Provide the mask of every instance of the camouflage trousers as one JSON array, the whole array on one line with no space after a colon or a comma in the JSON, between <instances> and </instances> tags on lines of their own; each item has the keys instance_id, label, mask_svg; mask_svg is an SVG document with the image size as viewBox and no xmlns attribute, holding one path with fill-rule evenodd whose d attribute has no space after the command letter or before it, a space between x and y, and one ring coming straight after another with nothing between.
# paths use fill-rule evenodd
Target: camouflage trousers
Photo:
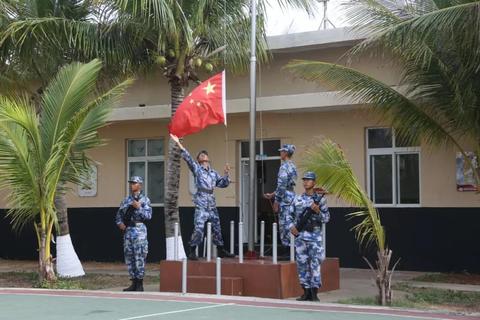
<instances>
[{"instance_id":1,"label":"camouflage trousers","mask_svg":"<svg viewBox=\"0 0 480 320\"><path fill-rule=\"evenodd\" d=\"M131 279L137 278L138 279L143 279L145 272L145 263L148 252L148 248L147 231L146 227L143 223L137 225L133 227L127 227L127 228L124 234L124 252L125 262L128 268L128 271Z\"/></svg>"},{"instance_id":2,"label":"camouflage trousers","mask_svg":"<svg viewBox=\"0 0 480 320\"><path fill-rule=\"evenodd\" d=\"M211 223L212 229L212 242L217 246L223 246L224 244L221 232L220 221L217 209L216 208L210 209L196 207L194 221L194 230L190 242L190 246L198 246L202 241L204 236L204 232L205 224L207 221Z\"/></svg>"},{"instance_id":3,"label":"camouflage trousers","mask_svg":"<svg viewBox=\"0 0 480 320\"><path fill-rule=\"evenodd\" d=\"M282 246L290 246L290 231L288 227L288 224L286 220L289 213L289 206L285 205L281 205L279 209L279 215L278 213L279 223L279 234Z\"/></svg>"},{"instance_id":4,"label":"camouflage trousers","mask_svg":"<svg viewBox=\"0 0 480 320\"><path fill-rule=\"evenodd\" d=\"M320 241L306 241L300 238L295 239L296 256L297 270L300 283L304 288L321 288L321 279L320 266L325 258L325 251Z\"/></svg>"}]
</instances>

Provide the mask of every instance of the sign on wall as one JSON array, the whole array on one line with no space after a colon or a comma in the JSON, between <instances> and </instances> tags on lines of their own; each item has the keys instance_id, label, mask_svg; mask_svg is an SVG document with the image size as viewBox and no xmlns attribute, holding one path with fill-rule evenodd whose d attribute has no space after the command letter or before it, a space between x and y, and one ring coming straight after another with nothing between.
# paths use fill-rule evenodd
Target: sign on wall
<instances>
[{"instance_id":1,"label":"sign on wall","mask_svg":"<svg viewBox=\"0 0 480 320\"><path fill-rule=\"evenodd\" d=\"M91 165L90 169L90 173L88 177L84 182L84 183L78 186L78 195L81 197L93 197L97 195L97 168L95 165Z\"/></svg>"},{"instance_id":2,"label":"sign on wall","mask_svg":"<svg viewBox=\"0 0 480 320\"><path fill-rule=\"evenodd\" d=\"M477 187L475 182L474 171L475 170L480 173L478 160L478 156L473 152L466 152L467 155L471 162L474 170L465 159L462 153L457 152L456 159L456 171L457 191L476 191Z\"/></svg>"}]
</instances>

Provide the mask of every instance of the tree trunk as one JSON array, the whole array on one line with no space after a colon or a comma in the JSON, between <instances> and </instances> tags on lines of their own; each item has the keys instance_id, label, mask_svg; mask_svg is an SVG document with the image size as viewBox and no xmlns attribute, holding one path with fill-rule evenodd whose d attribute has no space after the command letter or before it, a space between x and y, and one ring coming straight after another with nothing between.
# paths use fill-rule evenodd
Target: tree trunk
<instances>
[{"instance_id":1,"label":"tree trunk","mask_svg":"<svg viewBox=\"0 0 480 320\"><path fill-rule=\"evenodd\" d=\"M176 222L180 224L179 215L178 202L179 188L181 151L175 142L169 138L169 143L167 167L167 182L165 196L165 204L164 208L165 212L165 233L166 237L167 259L173 259L174 255L174 226ZM184 88L180 82L175 79L171 79L170 83L171 91L171 116L173 117L178 107L184 99ZM179 236L179 258L182 259L185 255L182 239ZM179 226L179 230L181 230L180 225Z\"/></svg>"},{"instance_id":2,"label":"tree trunk","mask_svg":"<svg viewBox=\"0 0 480 320\"><path fill-rule=\"evenodd\" d=\"M59 193L58 192L55 198L55 207L59 226L59 230L57 230L57 236L61 236L69 234L68 215L66 200L66 198L65 194Z\"/></svg>"},{"instance_id":3,"label":"tree trunk","mask_svg":"<svg viewBox=\"0 0 480 320\"><path fill-rule=\"evenodd\" d=\"M383 250L378 250L377 253L376 268L369 262L367 258L363 257L371 269L375 276L375 281L378 290L377 303L383 306L391 305L392 301L392 292L391 285L393 273L400 260L399 258L390 271L389 269L392 255L392 251L388 249Z\"/></svg>"},{"instance_id":4,"label":"tree trunk","mask_svg":"<svg viewBox=\"0 0 480 320\"><path fill-rule=\"evenodd\" d=\"M383 306L391 305L392 299L391 280L393 272L393 268L390 272L389 268L391 259L392 251L388 249L377 252L377 277L376 281L379 292L378 299L378 303Z\"/></svg>"},{"instance_id":5,"label":"tree trunk","mask_svg":"<svg viewBox=\"0 0 480 320\"><path fill-rule=\"evenodd\" d=\"M167 238L174 236L174 223L179 221L178 198L179 190L180 166L181 150L173 140L169 139L169 146L167 168L167 182L165 196L165 233ZM171 87L171 116L173 117L178 107L184 98L184 89L179 82L172 79L170 83Z\"/></svg>"},{"instance_id":6,"label":"tree trunk","mask_svg":"<svg viewBox=\"0 0 480 320\"><path fill-rule=\"evenodd\" d=\"M41 234L38 234L39 242L39 281L42 282L45 280L48 281L52 281L56 280L56 278L53 266L52 258L50 254L50 237L47 237L47 232L44 230L39 228L38 231Z\"/></svg>"},{"instance_id":7,"label":"tree trunk","mask_svg":"<svg viewBox=\"0 0 480 320\"><path fill-rule=\"evenodd\" d=\"M60 277L76 277L85 275L83 268L73 246L69 232L68 215L68 210L66 200L66 195L63 193L57 193L55 200L55 205L59 228L57 231L56 246L57 259L56 260L57 272Z\"/></svg>"}]
</instances>

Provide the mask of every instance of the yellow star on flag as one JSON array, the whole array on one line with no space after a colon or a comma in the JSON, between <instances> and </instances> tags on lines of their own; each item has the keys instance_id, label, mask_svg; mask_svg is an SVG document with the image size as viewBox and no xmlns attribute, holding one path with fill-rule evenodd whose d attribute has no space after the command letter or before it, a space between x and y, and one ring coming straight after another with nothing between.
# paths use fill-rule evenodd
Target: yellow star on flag
<instances>
[{"instance_id":1,"label":"yellow star on flag","mask_svg":"<svg viewBox=\"0 0 480 320\"><path fill-rule=\"evenodd\" d=\"M209 95L211 93L215 93L215 91L213 89L215 88L216 84L211 85L210 81L208 81L207 86L203 88L206 92L206 95Z\"/></svg>"}]
</instances>

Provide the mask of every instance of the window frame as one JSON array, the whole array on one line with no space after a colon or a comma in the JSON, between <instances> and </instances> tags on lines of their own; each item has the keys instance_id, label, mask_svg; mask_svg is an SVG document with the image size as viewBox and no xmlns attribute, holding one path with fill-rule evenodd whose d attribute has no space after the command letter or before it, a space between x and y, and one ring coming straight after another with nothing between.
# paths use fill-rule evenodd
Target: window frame
<instances>
[{"instance_id":1,"label":"window frame","mask_svg":"<svg viewBox=\"0 0 480 320\"><path fill-rule=\"evenodd\" d=\"M130 163L135 162L145 162L145 173L143 190L148 197L148 189L149 185L148 176L148 162L162 162L164 167L164 201L165 199L166 177L167 170L166 166L165 147L165 137L150 137L148 138L132 138L126 139L126 173L127 179L129 179L130 169ZM145 156L129 156L129 142L134 140L145 140ZM148 156L148 140L163 140L163 146L164 154L157 156ZM151 206L159 207L163 207L165 203L153 203L152 201ZM129 193L129 186L127 181L126 188L126 195L130 194Z\"/></svg>"},{"instance_id":2,"label":"window frame","mask_svg":"<svg viewBox=\"0 0 480 320\"><path fill-rule=\"evenodd\" d=\"M374 204L375 207L421 207L422 199L422 192L421 153L421 146L413 147L396 147L396 138L394 129L389 127L367 127L365 131L366 167L366 183L367 194ZM392 161L392 203L384 204L376 204L372 194L371 175L372 168L371 167L371 161L370 157L376 155L391 155ZM418 154L419 190L419 203L398 203L400 189L400 185L398 159L401 154ZM369 131L374 129L390 129L392 132L392 147L386 148L374 148L370 149L368 143L368 135Z\"/></svg>"}]
</instances>

